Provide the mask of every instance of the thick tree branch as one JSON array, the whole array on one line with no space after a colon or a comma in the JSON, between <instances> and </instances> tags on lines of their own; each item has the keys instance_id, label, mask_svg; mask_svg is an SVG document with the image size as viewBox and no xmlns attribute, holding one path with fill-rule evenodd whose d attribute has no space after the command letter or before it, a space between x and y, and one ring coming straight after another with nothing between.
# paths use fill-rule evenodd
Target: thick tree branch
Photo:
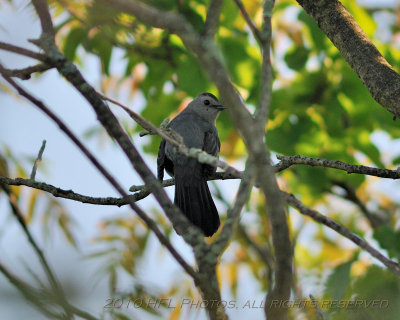
<instances>
[{"instance_id":1,"label":"thick tree branch","mask_svg":"<svg viewBox=\"0 0 400 320\"><path fill-rule=\"evenodd\" d=\"M354 243L359 247L369 253L383 264L396 275L400 277L400 265L396 262L389 259L382 254L357 235L338 223L314 210L307 207L297 199L291 194L283 193L286 200L291 206L295 208L301 213L310 217L314 220L332 229L345 237Z\"/></svg>"},{"instance_id":2,"label":"thick tree branch","mask_svg":"<svg viewBox=\"0 0 400 320\"><path fill-rule=\"evenodd\" d=\"M298 164L323 167L336 169L340 170L345 171L350 174L352 173L375 176L377 177L395 179L400 179L400 170L395 170L383 169L361 165L354 165L346 163L341 161L335 160L331 160L319 158L314 158L300 155L290 156L277 155L277 159L281 160L280 167L285 169L291 165Z\"/></svg>"},{"instance_id":3,"label":"thick tree branch","mask_svg":"<svg viewBox=\"0 0 400 320\"><path fill-rule=\"evenodd\" d=\"M400 117L400 76L390 65L380 53L351 15L338 0L322 0L318 1L310 0L296 0L304 9L317 23L321 29L338 49L344 58L362 81L371 94L374 99L386 109L397 117Z\"/></svg>"},{"instance_id":4,"label":"thick tree branch","mask_svg":"<svg viewBox=\"0 0 400 320\"><path fill-rule=\"evenodd\" d=\"M271 64L270 51L272 31L271 21L273 8L274 4L274 0L268 0L264 2L263 15L263 19L264 23L263 25L262 32L260 35L262 54L261 79L260 97L258 107L255 113L255 117L257 121L259 126L265 130L267 120L268 120L272 91L272 69Z\"/></svg>"},{"instance_id":5,"label":"thick tree branch","mask_svg":"<svg viewBox=\"0 0 400 320\"><path fill-rule=\"evenodd\" d=\"M221 9L223 1L224 0L212 0L207 10L207 12L205 24L203 32L204 37L214 37L218 29L218 26Z\"/></svg>"},{"instance_id":6,"label":"thick tree branch","mask_svg":"<svg viewBox=\"0 0 400 320\"><path fill-rule=\"evenodd\" d=\"M275 177L275 170L271 165L270 155L264 143L266 120L267 122L271 98L272 86L272 72L270 62L271 18L274 5L274 0L265 0L263 7L263 17L264 23L261 38L263 61L261 75L261 94L259 104L254 121L256 126L257 136L251 136L252 140L257 139L258 143L253 142L249 149L250 153L250 157L254 157L256 168L257 183L263 191L265 197L267 213L270 220L275 259L274 280L274 287L267 293L265 308L265 313L268 319L286 320L288 311L286 308L277 307L270 302L275 300L282 301L289 299L293 280L292 258L293 254L286 216L284 200L282 199L280 190ZM256 147L252 150L251 146Z\"/></svg>"},{"instance_id":7,"label":"thick tree branch","mask_svg":"<svg viewBox=\"0 0 400 320\"><path fill-rule=\"evenodd\" d=\"M41 26L43 32L42 36L44 34L52 38L54 38L55 34L51 16L49 10L48 5L46 0L32 0L32 2L40 20Z\"/></svg>"}]
</instances>

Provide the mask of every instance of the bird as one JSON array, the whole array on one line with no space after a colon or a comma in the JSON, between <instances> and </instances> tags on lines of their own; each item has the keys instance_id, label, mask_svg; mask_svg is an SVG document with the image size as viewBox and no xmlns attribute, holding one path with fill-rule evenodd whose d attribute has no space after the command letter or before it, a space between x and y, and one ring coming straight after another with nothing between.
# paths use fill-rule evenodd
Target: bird
<instances>
[{"instance_id":1,"label":"bird","mask_svg":"<svg viewBox=\"0 0 400 320\"><path fill-rule=\"evenodd\" d=\"M175 178L175 188L174 203L188 219L191 223L201 229L206 238L212 236L218 229L220 225L219 215L209 189L206 178L216 172L216 168L207 164L201 163L196 159L178 153L174 150L174 146L163 139L160 144L157 160L157 174L158 180L162 181L164 177L164 170L171 176ZM217 129L215 124L218 116L222 110L226 109L213 94L207 92L200 94L189 103L186 108L182 111L167 125L167 129L171 129L183 138L183 142L187 148L197 148L202 150L215 157L219 157L220 146L220 142Z\"/></svg>"}]
</instances>

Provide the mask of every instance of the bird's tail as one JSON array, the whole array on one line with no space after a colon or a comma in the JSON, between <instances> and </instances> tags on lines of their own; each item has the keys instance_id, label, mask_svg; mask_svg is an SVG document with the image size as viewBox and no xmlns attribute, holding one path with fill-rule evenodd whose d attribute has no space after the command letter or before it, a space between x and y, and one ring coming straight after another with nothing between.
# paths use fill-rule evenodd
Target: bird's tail
<instances>
[{"instance_id":1,"label":"bird's tail","mask_svg":"<svg viewBox=\"0 0 400 320\"><path fill-rule=\"evenodd\" d=\"M219 216L208 186L207 181L204 179L197 180L196 183L189 183L180 179L176 179L175 183L175 203L192 223L201 229L206 237L210 237L218 230L220 223Z\"/></svg>"}]
</instances>

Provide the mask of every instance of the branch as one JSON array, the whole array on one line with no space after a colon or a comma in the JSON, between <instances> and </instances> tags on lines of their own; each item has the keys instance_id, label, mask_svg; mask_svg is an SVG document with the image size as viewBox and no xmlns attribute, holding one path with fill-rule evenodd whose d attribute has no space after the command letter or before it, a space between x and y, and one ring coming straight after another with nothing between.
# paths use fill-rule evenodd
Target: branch
<instances>
[{"instance_id":1,"label":"branch","mask_svg":"<svg viewBox=\"0 0 400 320\"><path fill-rule=\"evenodd\" d=\"M45 55L23 48L17 46L2 42L0 42L0 49L18 54L28 57L44 62L46 62L46 58Z\"/></svg>"},{"instance_id":2,"label":"branch","mask_svg":"<svg viewBox=\"0 0 400 320\"><path fill-rule=\"evenodd\" d=\"M30 177L31 180L35 180L35 179L37 168L42 159L42 157L46 144L46 140L43 140L42 145L40 149L37 157L34 163Z\"/></svg>"},{"instance_id":3,"label":"branch","mask_svg":"<svg viewBox=\"0 0 400 320\"><path fill-rule=\"evenodd\" d=\"M13 179L0 176L0 182L9 185L26 186L51 193L53 196L73 200L84 203L100 205L121 206L129 204L131 201L136 202L148 196L152 193L146 185L135 185L130 187L129 191L136 193L125 197L116 198L110 197L93 197L77 193L71 190L65 190L43 182L37 182L30 179L17 178ZM365 166L353 165L339 161L315 158L304 156L290 156L276 155L281 161L273 166L276 172L280 172L288 168L293 165L300 164L315 166L319 166L340 169L350 173L357 173L370 175L387 178L398 179L400 178L398 171L369 167ZM207 181L216 180L243 179L244 172L235 170L235 173L229 172L217 172L211 176L207 177ZM175 179L167 179L162 182L161 187L168 187L175 184ZM348 197L345 198L350 200ZM344 188L341 184L340 186Z\"/></svg>"},{"instance_id":4,"label":"branch","mask_svg":"<svg viewBox=\"0 0 400 320\"><path fill-rule=\"evenodd\" d=\"M55 33L52 21L47 2L46 0L32 0L32 2L41 22L42 32L43 30L42 36L46 35L50 37L54 39Z\"/></svg>"},{"instance_id":5,"label":"branch","mask_svg":"<svg viewBox=\"0 0 400 320\"><path fill-rule=\"evenodd\" d=\"M272 88L272 72L270 62L271 18L274 5L274 0L264 0L263 13L264 23L261 37L261 41L263 57L261 76L261 94L258 108L255 115L254 123L256 132L252 133L250 141L258 140L256 142L250 142L248 146L250 153L250 157L254 157L256 168L257 183L263 191L266 204L267 214L271 225L272 243L274 248L275 262L274 285L272 290L269 290L266 299L265 310L266 318L271 319L282 320L287 318L288 310L285 308L278 307L271 301L285 301L290 298L290 294L293 281L293 268L292 266L293 254L286 215L285 204L275 176L277 170L270 165L271 161L269 152L264 143L266 121L268 119Z\"/></svg>"},{"instance_id":6,"label":"branch","mask_svg":"<svg viewBox=\"0 0 400 320\"><path fill-rule=\"evenodd\" d=\"M272 289L273 273L274 268L275 270L275 260L273 255L270 251L266 246L262 247L257 244L249 235L241 223L238 224L238 229L239 233L244 240L248 245L251 248L256 252L259 257L265 264L267 268L268 280L268 285L269 289L268 291Z\"/></svg>"},{"instance_id":7,"label":"branch","mask_svg":"<svg viewBox=\"0 0 400 320\"><path fill-rule=\"evenodd\" d=\"M357 235L338 223L314 210L307 207L297 199L296 199L294 195L282 192L288 204L297 209L300 213L310 217L314 220L328 227L347 238L361 248L369 253L383 264L396 275L400 277L400 265L396 262L389 259L382 254Z\"/></svg>"},{"instance_id":8,"label":"branch","mask_svg":"<svg viewBox=\"0 0 400 320\"><path fill-rule=\"evenodd\" d=\"M332 182L333 184L338 186L344 190L346 192L344 196L334 193L335 195L343 198L351 202L357 206L365 216L368 220L372 228L375 229L384 223L385 221L382 217L370 211L364 204L357 195L355 189L349 184L341 181L333 180Z\"/></svg>"},{"instance_id":9,"label":"branch","mask_svg":"<svg viewBox=\"0 0 400 320\"><path fill-rule=\"evenodd\" d=\"M61 189L61 188L42 182L35 181L31 179L16 178L14 179L3 176L0 176L0 183L6 185L25 186L50 193L55 197L63 198L88 204L112 206L116 206L120 207L126 205L128 205L132 202L136 202L143 199L152 193L146 185L134 186L129 190L136 193L121 197L95 197L84 195L77 193L72 190ZM241 179L239 177L230 175L224 172L218 172L206 179L211 180ZM174 185L175 181L174 179L163 180L161 187L168 187Z\"/></svg>"},{"instance_id":10,"label":"branch","mask_svg":"<svg viewBox=\"0 0 400 320\"><path fill-rule=\"evenodd\" d=\"M218 29L219 18L223 1L224 0L212 0L207 10L207 12L205 24L203 32L204 37L214 37Z\"/></svg>"},{"instance_id":11,"label":"branch","mask_svg":"<svg viewBox=\"0 0 400 320\"><path fill-rule=\"evenodd\" d=\"M35 98L2 72L3 68L0 64L0 72L5 80L17 90L19 94L35 105L57 124L62 131L67 135L100 172L123 197L128 197L128 195L115 179L99 162L94 156L71 131L64 123L61 119L56 116L43 102ZM191 266L189 266L172 245L169 240L160 230L155 222L149 217L132 201L129 203L131 207L145 223L155 234L161 243L167 248L177 261L188 274L192 276L195 281L197 280L197 275Z\"/></svg>"},{"instance_id":12,"label":"branch","mask_svg":"<svg viewBox=\"0 0 400 320\"><path fill-rule=\"evenodd\" d=\"M318 303L312 294L309 295L309 296L316 310L316 312L319 318L319 320L327 320L327 318L319 306Z\"/></svg>"},{"instance_id":13,"label":"branch","mask_svg":"<svg viewBox=\"0 0 400 320\"><path fill-rule=\"evenodd\" d=\"M31 78L32 73L42 72L46 71L52 68L52 67L44 63L39 64L21 69L6 69L4 70L7 75L11 77L17 77L23 80L27 80Z\"/></svg>"},{"instance_id":14,"label":"branch","mask_svg":"<svg viewBox=\"0 0 400 320\"><path fill-rule=\"evenodd\" d=\"M384 178L400 179L400 170L395 170L383 169L361 165L354 165L346 163L341 161L335 160L331 160L319 158L314 158L306 156L297 155L293 156L289 156L277 155L277 157L281 162L281 167L280 171L289 167L295 164L302 164L306 165L323 167L336 169L340 170L345 171L350 174L352 173L368 175Z\"/></svg>"},{"instance_id":15,"label":"branch","mask_svg":"<svg viewBox=\"0 0 400 320\"><path fill-rule=\"evenodd\" d=\"M400 117L400 75L391 67L354 19L351 15L338 0L323 0L319 1L309 0L296 0L304 9L317 23L321 30L325 33L335 46L369 91L373 98L386 109L397 117Z\"/></svg>"},{"instance_id":16,"label":"branch","mask_svg":"<svg viewBox=\"0 0 400 320\"><path fill-rule=\"evenodd\" d=\"M254 172L252 168L254 164L249 160L246 165L246 169L245 171L235 198L234 206L228 210L227 217L228 217L221 231L220 235L216 241L212 244L213 250L217 256L221 255L229 243L233 236L235 230L239 222L240 214L245 204L249 198L252 189L255 181Z\"/></svg>"},{"instance_id":17,"label":"branch","mask_svg":"<svg viewBox=\"0 0 400 320\"><path fill-rule=\"evenodd\" d=\"M259 44L263 43L263 40L260 31L251 19L246 10L241 0L234 0L240 11L247 24L251 30L256 40L257 40Z\"/></svg>"},{"instance_id":18,"label":"branch","mask_svg":"<svg viewBox=\"0 0 400 320\"><path fill-rule=\"evenodd\" d=\"M262 51L261 81L260 98L258 107L255 113L255 118L259 123L259 127L263 129L263 133L264 135L267 120L268 120L272 91L272 82L273 78L270 58L270 52L272 31L271 20L274 3L274 0L266 0L264 3L263 14L264 22L262 32L259 36L260 36L260 43Z\"/></svg>"}]
</instances>

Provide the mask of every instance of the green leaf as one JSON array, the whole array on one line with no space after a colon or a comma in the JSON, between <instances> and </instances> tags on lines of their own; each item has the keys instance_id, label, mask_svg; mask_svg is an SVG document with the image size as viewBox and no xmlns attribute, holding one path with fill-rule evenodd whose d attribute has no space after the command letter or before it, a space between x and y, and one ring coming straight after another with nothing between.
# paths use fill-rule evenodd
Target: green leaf
<instances>
[{"instance_id":1,"label":"green leaf","mask_svg":"<svg viewBox=\"0 0 400 320\"><path fill-rule=\"evenodd\" d=\"M284 59L289 68L298 71L304 68L308 60L310 52L310 50L309 50L303 46L295 46L294 48L285 55Z\"/></svg>"},{"instance_id":2,"label":"green leaf","mask_svg":"<svg viewBox=\"0 0 400 320\"><path fill-rule=\"evenodd\" d=\"M115 319L122 320L131 320L133 319L124 314L119 312L113 312L113 317L115 317Z\"/></svg>"},{"instance_id":3,"label":"green leaf","mask_svg":"<svg viewBox=\"0 0 400 320\"><path fill-rule=\"evenodd\" d=\"M390 257L392 258L394 257L398 259L400 258L400 231L394 231L391 227L384 225L385 226L381 226L374 231L373 236L379 243L382 248L388 251Z\"/></svg>"},{"instance_id":4,"label":"green leaf","mask_svg":"<svg viewBox=\"0 0 400 320\"><path fill-rule=\"evenodd\" d=\"M106 40L102 34L103 33L97 33L97 34L93 36L90 40L89 45L92 52L99 56L100 59L102 64L102 68L103 72L107 75L109 75L109 67L111 59L112 51L113 47L111 43L107 40Z\"/></svg>"},{"instance_id":5,"label":"green leaf","mask_svg":"<svg viewBox=\"0 0 400 320\"><path fill-rule=\"evenodd\" d=\"M166 11L171 10L175 7L176 3L176 1L174 0L148 0L144 1L141 1L147 4L158 8Z\"/></svg>"},{"instance_id":6,"label":"green leaf","mask_svg":"<svg viewBox=\"0 0 400 320\"><path fill-rule=\"evenodd\" d=\"M350 271L352 265L356 259L354 256L353 258L346 262L341 264L335 268L328 278L325 289L325 293L334 300L341 300L344 296L346 290L349 284L350 278Z\"/></svg>"},{"instance_id":7,"label":"green leaf","mask_svg":"<svg viewBox=\"0 0 400 320\"><path fill-rule=\"evenodd\" d=\"M33 189L31 196L28 203L28 209L26 219L27 224L29 224L32 220L34 216L36 206L38 197L40 195L40 191L35 189Z\"/></svg>"},{"instance_id":8,"label":"green leaf","mask_svg":"<svg viewBox=\"0 0 400 320\"><path fill-rule=\"evenodd\" d=\"M315 46L315 49L319 50L325 50L327 47L326 42L327 44L327 38L325 34L321 31L314 19L309 16L304 10L301 10L298 17L300 21L304 22L304 23L307 27L309 30L312 42L311 43L312 46Z\"/></svg>"},{"instance_id":9,"label":"green leaf","mask_svg":"<svg viewBox=\"0 0 400 320\"><path fill-rule=\"evenodd\" d=\"M65 40L63 50L65 56L68 60L73 61L75 57L78 46L83 43L87 36L88 30L84 28L80 27L75 27L77 28L72 29L69 33Z\"/></svg>"},{"instance_id":10,"label":"green leaf","mask_svg":"<svg viewBox=\"0 0 400 320\"><path fill-rule=\"evenodd\" d=\"M236 83L243 87L251 89L254 84L258 83L259 72L260 68L260 62L254 57L252 49L248 44L247 38L240 34L238 35L233 35L222 38L219 40L224 58L229 71Z\"/></svg>"},{"instance_id":11,"label":"green leaf","mask_svg":"<svg viewBox=\"0 0 400 320\"><path fill-rule=\"evenodd\" d=\"M395 157L392 161L392 164L396 165L400 164L400 156Z\"/></svg>"},{"instance_id":12,"label":"green leaf","mask_svg":"<svg viewBox=\"0 0 400 320\"><path fill-rule=\"evenodd\" d=\"M181 62L178 67L177 71L178 81L178 86L189 95L193 97L197 96L199 93L203 92L208 91L209 86L209 82L207 76L199 65L196 59L191 55L186 55L182 57Z\"/></svg>"},{"instance_id":13,"label":"green leaf","mask_svg":"<svg viewBox=\"0 0 400 320\"><path fill-rule=\"evenodd\" d=\"M194 28L197 32L201 31L204 27L204 23L203 18L199 13L183 2L183 5L179 8L179 12L184 16L189 23L191 23Z\"/></svg>"}]
</instances>

